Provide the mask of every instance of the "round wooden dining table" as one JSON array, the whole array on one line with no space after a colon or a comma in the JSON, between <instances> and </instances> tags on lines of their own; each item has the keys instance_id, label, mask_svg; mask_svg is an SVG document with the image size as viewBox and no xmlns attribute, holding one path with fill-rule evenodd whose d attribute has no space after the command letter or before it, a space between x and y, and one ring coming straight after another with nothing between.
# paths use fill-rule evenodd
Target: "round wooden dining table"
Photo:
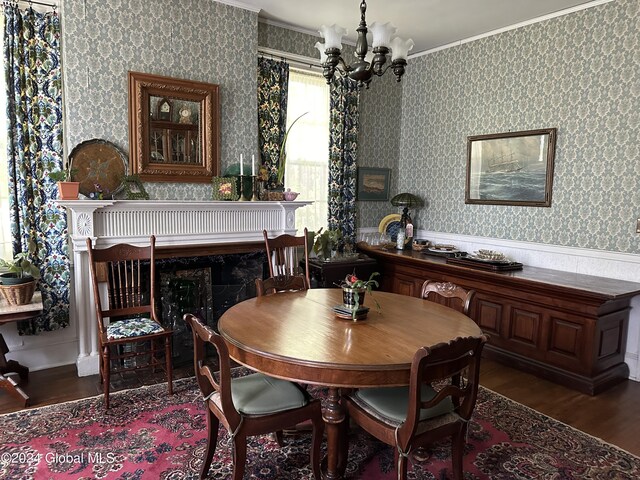
<instances>
[{"instance_id":1,"label":"round wooden dining table","mask_svg":"<svg viewBox=\"0 0 640 480\"><path fill-rule=\"evenodd\" d=\"M337 317L332 308L342 303L342 289L312 289L306 291L282 293L254 298L238 303L223 314L218 323L220 333L228 345L230 356L237 362L254 370L283 379L328 387L328 394L323 410L327 436L326 468L323 472L324 478L331 480L341 478L347 461L342 454L346 439L345 414L340 402L340 388L351 388L408 385L412 359L416 351L423 346L431 346L460 337L480 337L483 331L469 317L450 308L418 298L378 291L366 294L365 304L370 310L366 319L355 321Z\"/></svg>"}]
</instances>

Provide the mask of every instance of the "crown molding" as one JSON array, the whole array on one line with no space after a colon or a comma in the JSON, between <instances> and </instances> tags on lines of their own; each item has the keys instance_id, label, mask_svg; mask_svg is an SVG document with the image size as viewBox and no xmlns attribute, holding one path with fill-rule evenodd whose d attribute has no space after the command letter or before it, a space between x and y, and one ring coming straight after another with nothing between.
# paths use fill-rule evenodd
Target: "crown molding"
<instances>
[{"instance_id":1,"label":"crown molding","mask_svg":"<svg viewBox=\"0 0 640 480\"><path fill-rule=\"evenodd\" d=\"M213 0L214 2L224 4L235 7L250 11L258 14L261 10L261 8L236 0Z\"/></svg>"},{"instance_id":2,"label":"crown molding","mask_svg":"<svg viewBox=\"0 0 640 480\"><path fill-rule=\"evenodd\" d=\"M312 30L299 27L293 25L278 21L259 17L258 22L261 23L286 29L320 38L322 38L318 30ZM342 43L353 46L355 46L355 42L353 42L343 38Z\"/></svg>"},{"instance_id":3,"label":"crown molding","mask_svg":"<svg viewBox=\"0 0 640 480\"><path fill-rule=\"evenodd\" d=\"M482 34L460 40L431 49L416 53L408 56L409 60L447 49L455 47L481 39L500 34L509 31L555 18L612 2L613 0L595 0L590 2L565 9L542 16L487 32Z\"/></svg>"}]
</instances>

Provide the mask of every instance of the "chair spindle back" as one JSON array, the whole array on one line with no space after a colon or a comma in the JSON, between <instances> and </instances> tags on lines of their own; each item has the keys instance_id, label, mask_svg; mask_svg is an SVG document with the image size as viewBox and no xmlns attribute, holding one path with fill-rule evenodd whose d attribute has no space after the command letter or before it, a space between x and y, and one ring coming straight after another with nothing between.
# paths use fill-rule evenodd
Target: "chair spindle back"
<instances>
[{"instance_id":1,"label":"chair spindle back","mask_svg":"<svg viewBox=\"0 0 640 480\"><path fill-rule=\"evenodd\" d=\"M304 275L308 286L310 282L308 253L308 241L307 230L305 227L303 236L293 236L288 234L284 234L270 239L266 230L263 231L267 256L269 260L269 265L270 277L280 277L287 278L293 276ZM304 267L299 266L303 258L304 260Z\"/></svg>"}]
</instances>

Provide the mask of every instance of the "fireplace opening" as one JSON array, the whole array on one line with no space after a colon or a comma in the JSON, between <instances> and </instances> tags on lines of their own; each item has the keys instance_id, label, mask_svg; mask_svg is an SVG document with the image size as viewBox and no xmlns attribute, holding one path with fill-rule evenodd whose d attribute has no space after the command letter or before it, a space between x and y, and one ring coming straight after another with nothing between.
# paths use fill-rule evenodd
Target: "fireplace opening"
<instances>
[{"instance_id":1,"label":"fireplace opening","mask_svg":"<svg viewBox=\"0 0 640 480\"><path fill-rule=\"evenodd\" d=\"M192 336L183 319L184 314L191 313L199 316L211 327L217 331L217 321L228 308L246 299L255 297L255 278L263 278L268 269L265 251L258 252L164 259L157 261L156 272L159 289L159 315L163 324L174 331L172 348L174 366L184 365L193 361L193 345Z\"/></svg>"}]
</instances>

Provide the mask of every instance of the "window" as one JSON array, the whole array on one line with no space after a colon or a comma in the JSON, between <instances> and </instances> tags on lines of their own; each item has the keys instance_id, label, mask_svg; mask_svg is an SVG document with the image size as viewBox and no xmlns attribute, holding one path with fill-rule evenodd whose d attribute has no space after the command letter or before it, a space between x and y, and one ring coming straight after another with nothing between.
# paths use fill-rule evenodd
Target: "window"
<instances>
[{"instance_id":1,"label":"window","mask_svg":"<svg viewBox=\"0 0 640 480\"><path fill-rule=\"evenodd\" d=\"M305 227L310 231L317 231L323 226L326 230L328 214L328 173L329 151L329 87L322 75L291 69L289 79L287 113L287 129L301 115L308 112L296 122L289 134L286 147L287 155L284 185L293 191L300 192L298 200L311 200L313 204L296 210L296 228L300 234Z\"/></svg>"}]
</instances>

